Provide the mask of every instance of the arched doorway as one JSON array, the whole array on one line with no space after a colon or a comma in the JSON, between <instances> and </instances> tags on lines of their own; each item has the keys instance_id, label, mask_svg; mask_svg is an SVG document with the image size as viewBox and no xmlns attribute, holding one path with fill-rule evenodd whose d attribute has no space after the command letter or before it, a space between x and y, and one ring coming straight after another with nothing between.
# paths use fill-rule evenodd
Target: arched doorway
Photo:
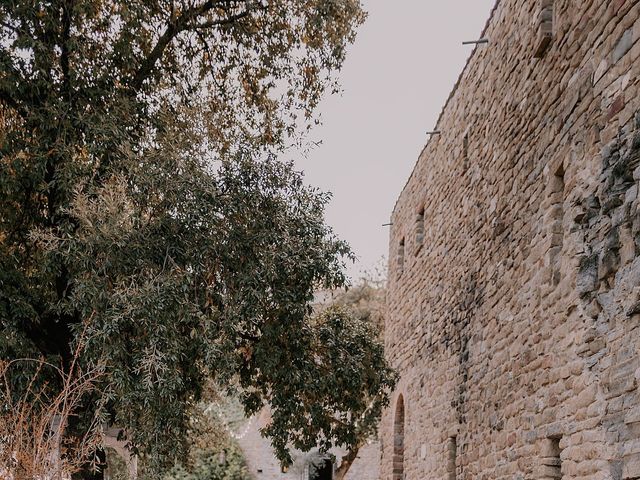
<instances>
[{"instance_id":1,"label":"arched doorway","mask_svg":"<svg viewBox=\"0 0 640 480\"><path fill-rule=\"evenodd\" d=\"M393 469L392 480L404 480L404 441L405 419L405 409L403 396L401 394L398 398L395 412L394 421L393 460Z\"/></svg>"},{"instance_id":2,"label":"arched doorway","mask_svg":"<svg viewBox=\"0 0 640 480\"><path fill-rule=\"evenodd\" d=\"M321 458L309 465L309 480L333 480L333 464L329 458Z\"/></svg>"}]
</instances>

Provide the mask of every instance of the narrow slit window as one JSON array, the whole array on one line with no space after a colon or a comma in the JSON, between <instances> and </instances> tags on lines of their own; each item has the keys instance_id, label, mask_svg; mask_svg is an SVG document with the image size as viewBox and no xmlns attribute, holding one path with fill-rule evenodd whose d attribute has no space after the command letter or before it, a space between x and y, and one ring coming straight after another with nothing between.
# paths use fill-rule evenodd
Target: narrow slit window
<instances>
[{"instance_id":1,"label":"narrow slit window","mask_svg":"<svg viewBox=\"0 0 640 480\"><path fill-rule=\"evenodd\" d=\"M416 216L415 229L415 236L416 250L419 250L422 246L424 242L425 224L425 211L423 206L418 212Z\"/></svg>"},{"instance_id":2,"label":"narrow slit window","mask_svg":"<svg viewBox=\"0 0 640 480\"><path fill-rule=\"evenodd\" d=\"M565 190L565 173L564 169L561 165L553 175L551 189L551 211L549 220L550 222L550 245L549 249L550 265L552 268L552 284L557 285L560 280L560 272L562 252L564 244L564 228L563 224L564 216Z\"/></svg>"},{"instance_id":3,"label":"narrow slit window","mask_svg":"<svg viewBox=\"0 0 640 480\"><path fill-rule=\"evenodd\" d=\"M561 437L545 438L541 454L539 478L543 478L553 480L562 480L562 466L561 455L562 451L560 445Z\"/></svg>"},{"instance_id":4,"label":"narrow slit window","mask_svg":"<svg viewBox=\"0 0 640 480\"><path fill-rule=\"evenodd\" d=\"M464 170L467 170L469 166L469 135L470 134L466 133L463 138L463 166Z\"/></svg>"},{"instance_id":5,"label":"narrow slit window","mask_svg":"<svg viewBox=\"0 0 640 480\"><path fill-rule=\"evenodd\" d=\"M404 271L405 253L405 240L406 239L402 238L399 243L398 248L397 257L398 271L400 275Z\"/></svg>"},{"instance_id":6,"label":"narrow slit window","mask_svg":"<svg viewBox=\"0 0 640 480\"><path fill-rule=\"evenodd\" d=\"M537 34L534 55L535 58L540 58L544 57L551 44L553 37L554 0L539 0L539 7L537 21Z\"/></svg>"},{"instance_id":7,"label":"narrow slit window","mask_svg":"<svg viewBox=\"0 0 640 480\"><path fill-rule=\"evenodd\" d=\"M456 480L457 476L457 437L449 437L447 444L447 480Z\"/></svg>"}]
</instances>

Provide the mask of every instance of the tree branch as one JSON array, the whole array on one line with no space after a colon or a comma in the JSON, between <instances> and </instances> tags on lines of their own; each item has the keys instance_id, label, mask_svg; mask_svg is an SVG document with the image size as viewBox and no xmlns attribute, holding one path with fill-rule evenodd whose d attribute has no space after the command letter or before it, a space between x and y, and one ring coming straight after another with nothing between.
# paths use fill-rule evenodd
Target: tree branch
<instances>
[{"instance_id":1,"label":"tree branch","mask_svg":"<svg viewBox=\"0 0 640 480\"><path fill-rule=\"evenodd\" d=\"M4 103L5 105L13 110L21 116L22 118L26 118L27 112L25 108L17 102L9 92L4 89L0 88L0 103Z\"/></svg>"},{"instance_id":2,"label":"tree branch","mask_svg":"<svg viewBox=\"0 0 640 480\"><path fill-rule=\"evenodd\" d=\"M176 18L172 16L165 29L155 45L134 76L130 86L135 90L139 90L142 86L144 82L150 75L166 49L176 36L183 31L190 30L204 29L232 23L241 19L247 16L256 9L256 4L247 6L245 10L237 14L232 15L228 17L201 23L191 23L196 19L209 12L216 7L226 3L228 9L230 4L234 5L240 2L241 0L208 0L208 1L199 6L186 11ZM257 7L267 8L258 2ZM247 0L242 1L244 4Z\"/></svg>"},{"instance_id":3,"label":"tree branch","mask_svg":"<svg viewBox=\"0 0 640 480\"><path fill-rule=\"evenodd\" d=\"M63 84L62 86L64 99L68 102L71 98L71 84L70 61L71 54L69 45L71 34L71 28L73 4L73 0L68 0L63 2L62 7L62 21L61 44L61 54L60 61L63 78Z\"/></svg>"},{"instance_id":4,"label":"tree branch","mask_svg":"<svg viewBox=\"0 0 640 480\"><path fill-rule=\"evenodd\" d=\"M213 27L232 23L246 17L251 13L257 9L251 8L244 11L226 18L222 19L209 21L193 25L193 29L204 29Z\"/></svg>"},{"instance_id":5,"label":"tree branch","mask_svg":"<svg viewBox=\"0 0 640 480\"><path fill-rule=\"evenodd\" d=\"M18 113L22 118L26 118L27 114L27 110L23 104L16 98L15 91L17 88L11 88L11 86L7 85L9 79L15 79L12 84L24 85L24 76L16 68L12 56L6 50L2 49L0 52L0 67L5 75L2 80L4 80L0 86L0 101ZM28 102L32 105L31 97Z\"/></svg>"}]
</instances>

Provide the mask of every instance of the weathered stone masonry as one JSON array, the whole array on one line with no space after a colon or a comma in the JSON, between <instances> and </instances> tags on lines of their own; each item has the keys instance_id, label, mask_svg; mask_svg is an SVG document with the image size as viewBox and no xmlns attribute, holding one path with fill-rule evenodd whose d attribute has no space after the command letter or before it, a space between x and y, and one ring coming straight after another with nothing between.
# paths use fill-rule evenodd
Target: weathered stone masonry
<instances>
[{"instance_id":1,"label":"weathered stone masonry","mask_svg":"<svg viewBox=\"0 0 640 480\"><path fill-rule=\"evenodd\" d=\"M402 379L382 424L382 480L464 479L631 479L640 478L640 198L640 103L637 78L640 68L640 3L636 0L501 0L495 8L484 32L490 43L476 47L441 115L435 134L424 149L396 205L392 218L386 348Z\"/></svg>"}]
</instances>

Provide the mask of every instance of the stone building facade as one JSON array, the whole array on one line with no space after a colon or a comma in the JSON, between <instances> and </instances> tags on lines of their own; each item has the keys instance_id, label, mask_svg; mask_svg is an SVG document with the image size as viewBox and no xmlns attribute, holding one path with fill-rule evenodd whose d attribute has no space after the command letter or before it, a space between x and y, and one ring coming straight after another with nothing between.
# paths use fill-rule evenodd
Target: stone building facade
<instances>
[{"instance_id":1,"label":"stone building facade","mask_svg":"<svg viewBox=\"0 0 640 480\"><path fill-rule=\"evenodd\" d=\"M386 348L391 361L403 376L382 425L381 480L620 479L640 479L640 198L640 99L638 92L640 65L640 3L636 0L499 0L483 33L490 43L476 46L435 127L441 133L430 138L396 204L392 217Z\"/></svg>"}]
</instances>

